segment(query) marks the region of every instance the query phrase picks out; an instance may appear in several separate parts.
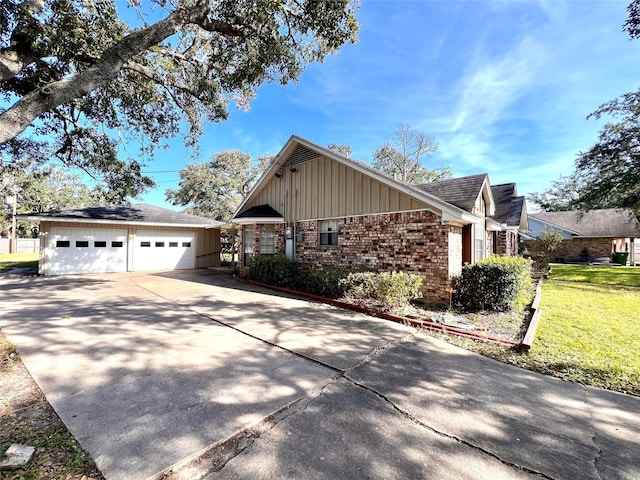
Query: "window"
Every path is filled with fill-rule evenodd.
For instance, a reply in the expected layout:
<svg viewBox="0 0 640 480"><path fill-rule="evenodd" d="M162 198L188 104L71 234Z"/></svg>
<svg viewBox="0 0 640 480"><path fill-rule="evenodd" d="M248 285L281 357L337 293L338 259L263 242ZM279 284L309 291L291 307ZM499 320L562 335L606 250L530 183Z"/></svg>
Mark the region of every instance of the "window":
<svg viewBox="0 0 640 480"><path fill-rule="evenodd" d="M169 247L178 247L178 242L169 242Z"/></svg>
<svg viewBox="0 0 640 480"><path fill-rule="evenodd" d="M338 246L338 235L337 220L321 220L318 225L319 231L319 241L320 245L329 246Z"/></svg>
<svg viewBox="0 0 640 480"><path fill-rule="evenodd" d="M248 266L250 261L253 256L254 250L254 225L248 225L243 228L243 262L244 266Z"/></svg>
<svg viewBox="0 0 640 480"><path fill-rule="evenodd" d="M163 247L165 246L165 242L157 241L155 243L155 247Z"/></svg>
<svg viewBox="0 0 640 480"><path fill-rule="evenodd" d="M272 225L262 225L260 228L260 255L271 255L275 254L275 227Z"/></svg>
<svg viewBox="0 0 640 480"><path fill-rule="evenodd" d="M107 246L107 242L105 241L95 241L94 243L94 247L97 248L103 248Z"/></svg>
<svg viewBox="0 0 640 480"><path fill-rule="evenodd" d="M87 241L76 241L75 245L76 247L80 247L84 248L89 247L89 242Z"/></svg>
<svg viewBox="0 0 640 480"><path fill-rule="evenodd" d="M64 248L66 247L70 247L70 241L66 240L59 240L57 241L56 242L56 247L60 247Z"/></svg>
<svg viewBox="0 0 640 480"><path fill-rule="evenodd" d="M475 261L481 260L483 257L483 240L480 238L476 238L475 241Z"/></svg>
<svg viewBox="0 0 640 480"><path fill-rule="evenodd" d="M141 241L140 246L143 247L149 247L151 246L151 242L147 241Z"/></svg>
<svg viewBox="0 0 640 480"><path fill-rule="evenodd" d="M186 248L190 248L191 246L191 242L182 242L182 247Z"/></svg>
<svg viewBox="0 0 640 480"><path fill-rule="evenodd" d="M116 247L119 248L123 247L123 242L121 241L112 241L111 244L112 247Z"/></svg>

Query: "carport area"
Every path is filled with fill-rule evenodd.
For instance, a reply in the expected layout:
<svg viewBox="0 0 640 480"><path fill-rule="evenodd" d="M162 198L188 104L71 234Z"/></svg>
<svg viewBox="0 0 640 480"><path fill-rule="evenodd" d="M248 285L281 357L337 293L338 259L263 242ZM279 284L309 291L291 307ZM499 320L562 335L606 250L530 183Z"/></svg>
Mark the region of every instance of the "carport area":
<svg viewBox="0 0 640 480"><path fill-rule="evenodd" d="M528 479L625 479L640 478L640 398L588 388L511 367L449 345L404 326L261 289L209 271L195 270L160 273L130 273L14 279L1 279L0 327L17 346L23 361L65 424L95 459L107 480L162 478L253 479L274 478L319 479L349 478Z"/></svg>

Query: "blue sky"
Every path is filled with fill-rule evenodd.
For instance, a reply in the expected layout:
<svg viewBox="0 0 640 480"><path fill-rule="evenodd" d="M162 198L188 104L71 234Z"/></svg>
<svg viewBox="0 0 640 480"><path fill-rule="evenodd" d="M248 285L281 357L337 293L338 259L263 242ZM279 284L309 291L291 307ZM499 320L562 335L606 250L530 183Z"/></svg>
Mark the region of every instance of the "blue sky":
<svg viewBox="0 0 640 480"><path fill-rule="evenodd" d="M206 125L201 141L204 162L212 153L236 148L254 155L276 153L293 133L323 146L333 143L350 145L353 149L352 157L370 162L373 151L391 135L401 121L434 137L439 142L439 151L424 158L426 168L448 166L456 176L487 172L493 184L516 181L520 195L543 190L561 175L571 174L576 153L592 146L604 121L586 120L587 115L603 103L640 86L640 41L633 41L621 30L629 1L570 1L552 0L530 1L405 1L361 0L358 17L361 27L358 44L344 46L338 55L308 67L296 85L262 85L248 112L230 106L231 119L223 123ZM147 169L151 174L159 186L141 197L146 202L169 207L164 198L165 189L178 186L178 170L191 159L177 141L174 148L160 152Z"/></svg>

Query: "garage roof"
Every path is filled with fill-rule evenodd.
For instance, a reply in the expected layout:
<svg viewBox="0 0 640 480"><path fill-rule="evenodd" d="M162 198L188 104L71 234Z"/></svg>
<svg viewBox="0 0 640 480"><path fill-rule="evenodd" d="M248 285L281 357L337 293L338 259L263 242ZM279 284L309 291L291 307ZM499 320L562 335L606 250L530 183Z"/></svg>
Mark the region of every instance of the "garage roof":
<svg viewBox="0 0 640 480"><path fill-rule="evenodd" d="M74 209L66 209L41 213L25 214L16 215L20 219L35 221L60 221L76 223L134 224L142 224L146 225L200 228L219 228L224 223L214 220L147 204L142 203L128 206L111 206Z"/></svg>

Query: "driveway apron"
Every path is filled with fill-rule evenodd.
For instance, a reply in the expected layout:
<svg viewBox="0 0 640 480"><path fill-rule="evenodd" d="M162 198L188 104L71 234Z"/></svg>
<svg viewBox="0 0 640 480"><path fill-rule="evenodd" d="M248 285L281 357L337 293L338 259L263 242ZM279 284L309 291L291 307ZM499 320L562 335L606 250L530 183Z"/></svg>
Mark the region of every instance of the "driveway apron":
<svg viewBox="0 0 640 480"><path fill-rule="evenodd" d="M146 479L179 462L180 467L166 472L165 478L249 479L270 478L376 478L509 479L513 478L588 479L640 479L640 399L573 384L505 365L435 340L407 327L239 283L225 276L199 271L43 278L2 282L1 328L17 346L26 365L63 421L94 457L107 479ZM225 451L225 461L206 463L219 451ZM251 426L241 442L229 441Z"/></svg>

